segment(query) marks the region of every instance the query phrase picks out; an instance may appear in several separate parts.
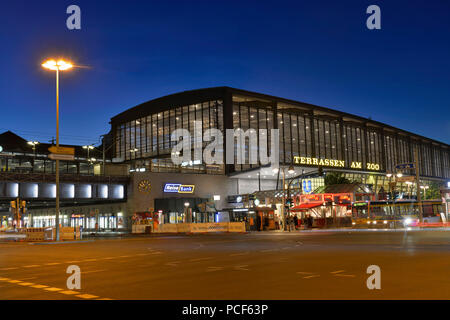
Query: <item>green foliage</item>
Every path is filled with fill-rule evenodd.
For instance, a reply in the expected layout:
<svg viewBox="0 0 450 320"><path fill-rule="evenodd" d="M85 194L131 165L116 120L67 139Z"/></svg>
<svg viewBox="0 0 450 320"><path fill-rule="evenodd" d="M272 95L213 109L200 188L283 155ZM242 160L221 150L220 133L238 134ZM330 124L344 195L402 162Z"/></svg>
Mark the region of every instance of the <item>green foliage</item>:
<svg viewBox="0 0 450 320"><path fill-rule="evenodd" d="M426 190L426 194L425 199L433 199L433 200L437 199L441 199L441 195L440 190L441 184L440 184L436 182L432 182L428 184L429 188L427 189ZM423 196L423 192L422 190L422 194Z"/></svg>
<svg viewBox="0 0 450 320"><path fill-rule="evenodd" d="M324 182L326 186L330 185L341 184L348 184L353 183L348 179L347 179L343 173L337 172L327 172L325 178L324 177Z"/></svg>

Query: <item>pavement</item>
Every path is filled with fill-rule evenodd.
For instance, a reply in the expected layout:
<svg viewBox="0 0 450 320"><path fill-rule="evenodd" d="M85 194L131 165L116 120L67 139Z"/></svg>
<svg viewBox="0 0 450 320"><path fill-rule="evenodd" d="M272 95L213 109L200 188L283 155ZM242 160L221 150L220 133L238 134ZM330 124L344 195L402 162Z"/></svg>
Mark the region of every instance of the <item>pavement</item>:
<svg viewBox="0 0 450 320"><path fill-rule="evenodd" d="M165 235L93 240L58 244L37 245L25 242L0 242L0 299L69 299L84 300L107 299L195 299L296 299L450 299L450 232L444 230L422 231L399 230L395 231L371 230L325 230L318 232L303 232L281 233L256 232L244 234ZM367 268L372 265L380 266L381 273L381 289L369 290L366 285L368 277ZM81 289L68 289L66 284L70 274L66 273L68 266L77 265L81 271Z"/></svg>

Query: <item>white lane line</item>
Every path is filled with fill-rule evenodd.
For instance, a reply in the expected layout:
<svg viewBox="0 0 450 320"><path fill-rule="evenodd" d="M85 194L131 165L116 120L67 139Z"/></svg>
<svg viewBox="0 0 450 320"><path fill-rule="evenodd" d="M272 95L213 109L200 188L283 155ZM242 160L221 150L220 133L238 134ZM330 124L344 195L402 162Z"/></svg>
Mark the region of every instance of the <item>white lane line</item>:
<svg viewBox="0 0 450 320"><path fill-rule="evenodd" d="M15 270L19 268L17 267L11 267L9 268L4 268L0 269L0 271Z"/></svg>
<svg viewBox="0 0 450 320"><path fill-rule="evenodd" d="M99 272L108 271L105 269L101 269L103 270L97 270L87 271L83 271L80 273L84 274L91 273L95 273Z"/></svg>
<svg viewBox="0 0 450 320"><path fill-rule="evenodd" d="M50 263L44 264L49 266L54 265L58 265L62 263L54 262L52 263Z"/></svg>
<svg viewBox="0 0 450 320"><path fill-rule="evenodd" d="M64 263L77 263L82 262L78 260L74 260L72 261L67 261Z"/></svg>
<svg viewBox="0 0 450 320"><path fill-rule="evenodd" d="M174 267L177 267L180 262L178 261L172 261L174 262L169 262L164 265L166 265Z"/></svg>
<svg viewBox="0 0 450 320"><path fill-rule="evenodd" d="M295 273L300 274L313 274L315 273L309 272L304 272L300 271Z"/></svg>
<svg viewBox="0 0 450 320"><path fill-rule="evenodd" d="M195 262L209 260L213 258L211 257L206 257L204 258L200 258L192 259L188 260L191 262Z"/></svg>
<svg viewBox="0 0 450 320"><path fill-rule="evenodd" d="M208 267L208 270L205 271L210 272L211 272L223 270L225 268L223 267Z"/></svg>
<svg viewBox="0 0 450 320"><path fill-rule="evenodd" d="M344 270L336 270L338 271L329 272L332 274L336 274L341 273L346 271Z"/></svg>
<svg viewBox="0 0 450 320"><path fill-rule="evenodd" d="M33 285L35 286L31 286L31 287L39 289L48 288L48 286L44 285Z"/></svg>
<svg viewBox="0 0 450 320"><path fill-rule="evenodd" d="M40 267L40 265L29 265L25 266L22 267L26 268L31 268Z"/></svg>
<svg viewBox="0 0 450 320"><path fill-rule="evenodd" d="M303 277L303 279L308 279L318 277L320 277L320 275L311 275L309 276Z"/></svg>
<svg viewBox="0 0 450 320"><path fill-rule="evenodd" d="M241 266L236 266L235 265L234 270L241 271L249 271L249 269L245 267L248 267L248 265L243 265Z"/></svg>
<svg viewBox="0 0 450 320"><path fill-rule="evenodd" d="M333 276L344 277L355 277L355 275L351 275L341 274L336 274Z"/></svg>
<svg viewBox="0 0 450 320"><path fill-rule="evenodd" d="M81 261L82 262L88 262L97 261L97 259L88 259Z"/></svg>

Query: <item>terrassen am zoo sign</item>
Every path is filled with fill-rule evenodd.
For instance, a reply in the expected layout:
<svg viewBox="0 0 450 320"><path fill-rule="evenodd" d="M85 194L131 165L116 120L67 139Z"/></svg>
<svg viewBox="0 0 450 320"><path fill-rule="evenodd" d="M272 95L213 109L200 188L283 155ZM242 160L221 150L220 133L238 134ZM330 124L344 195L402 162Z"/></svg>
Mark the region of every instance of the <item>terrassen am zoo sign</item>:
<svg viewBox="0 0 450 320"><path fill-rule="evenodd" d="M313 165L317 166L334 167L345 168L345 161L343 160L326 159L295 156L294 159L294 163L296 164ZM366 163L366 170L376 170L374 171L380 170L379 164L371 163ZM350 167L356 169L363 169L362 162L353 161Z"/></svg>
<svg viewBox="0 0 450 320"><path fill-rule="evenodd" d="M193 193L195 188L195 185L187 185L172 183L165 183L163 191L166 193Z"/></svg>

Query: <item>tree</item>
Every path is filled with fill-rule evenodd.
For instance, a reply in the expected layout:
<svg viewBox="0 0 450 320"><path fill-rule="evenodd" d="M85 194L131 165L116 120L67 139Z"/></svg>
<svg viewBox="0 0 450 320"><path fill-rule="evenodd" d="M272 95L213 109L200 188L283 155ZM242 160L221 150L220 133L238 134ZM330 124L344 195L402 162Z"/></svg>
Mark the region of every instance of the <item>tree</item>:
<svg viewBox="0 0 450 320"><path fill-rule="evenodd" d="M441 186L442 185L436 182L430 182L428 185L429 189L425 189L426 196L425 199L431 199L435 200L437 199L441 199L440 188ZM423 192L422 188L421 191Z"/></svg>
<svg viewBox="0 0 450 320"><path fill-rule="evenodd" d="M324 179L325 186L339 184L350 184L351 182L350 180L345 177L343 173L339 172L327 172L327 173Z"/></svg>

